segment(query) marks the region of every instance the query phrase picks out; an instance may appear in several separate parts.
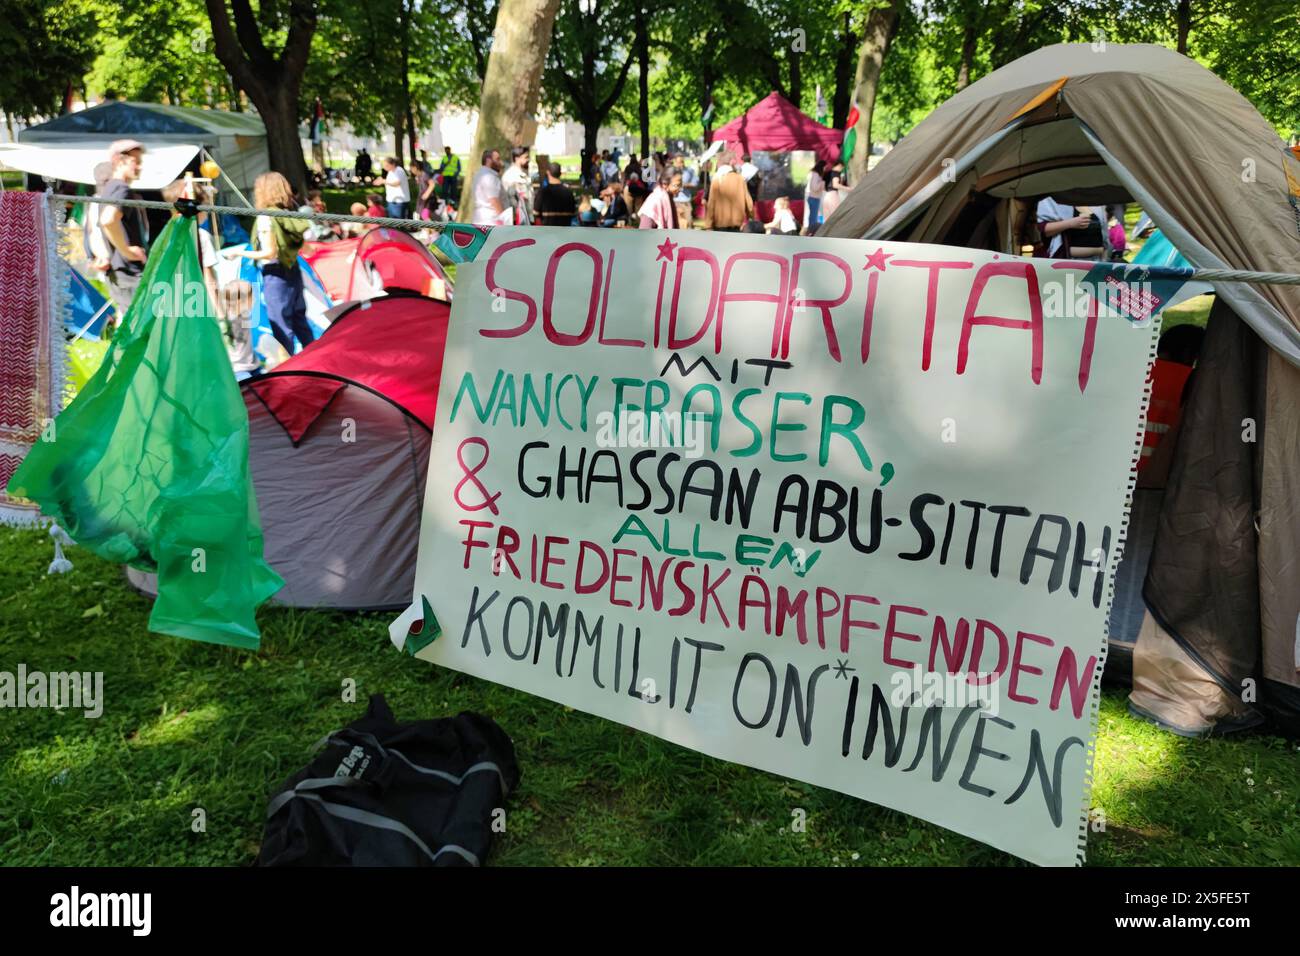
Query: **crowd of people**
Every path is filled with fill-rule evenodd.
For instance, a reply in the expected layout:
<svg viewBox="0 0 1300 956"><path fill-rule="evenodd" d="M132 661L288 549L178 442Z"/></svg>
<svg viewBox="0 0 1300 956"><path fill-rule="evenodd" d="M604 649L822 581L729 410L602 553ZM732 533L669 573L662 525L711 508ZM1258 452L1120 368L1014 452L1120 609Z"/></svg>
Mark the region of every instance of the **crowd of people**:
<svg viewBox="0 0 1300 956"><path fill-rule="evenodd" d="M834 209L850 187L845 183L843 165L818 161L809 174L799 217L790 195L781 195L761 205L758 198L763 176L750 155L723 149L713 158L693 166L684 154L653 153L643 159L633 152L621 166L618 150L595 154L580 170L578 192L564 182L559 164L552 162L543 167L535 187L530 173L531 151L526 145L512 148L508 166L499 149L485 149L472 181L470 221L477 225L542 225L656 229L696 227L735 232L743 231L789 235L811 234Z"/></svg>
<svg viewBox="0 0 1300 956"><path fill-rule="evenodd" d="M254 305L252 285L239 279L219 286L216 275L219 257L251 259L259 270L264 304L273 336L291 355L297 343L305 346L315 339L307 317L302 273L297 256L305 241L343 238L354 224L322 223L295 217L256 216L248 244L238 244L219 251L207 212L197 212L199 264L213 309L227 337L227 345L236 375L246 375L259 367L253 352L248 319ZM83 250L88 271L106 283L120 323L137 294L152 238L149 215L139 207L106 204L92 206L82 225ZM115 200L140 200L134 186L147 159L144 144L125 138L110 145L107 160L96 167L96 196ZM296 197L287 179L275 171L256 178L253 201L256 209L294 211L305 215L326 209L321 190L309 190L304 202ZM208 182L188 176L162 187L162 199L171 204L190 199L202 205L214 204L215 192Z"/></svg>
<svg viewBox="0 0 1300 956"><path fill-rule="evenodd" d="M765 221L758 217L761 174L749 157L725 149L698 167L681 154L654 153L643 160L632 153L623 164L607 151L593 159L577 191L564 181L559 163L547 163L534 183L530 147L515 146L506 159L498 149L484 150L467 192L471 222L480 225L539 225L666 229L700 226L718 231L749 231L791 235L813 231L845 190L842 167L817 164L810 173L800 222L789 195L777 196ZM327 223L309 219L263 216L255 218L247 246L221 252L253 261L258 269L271 331L287 352L313 341L297 257L304 241L325 242L355 237L376 226L364 223ZM376 171L371 155L362 149L354 166L356 180L375 188L349 210L353 215L439 222L454 219L461 189L461 161L447 146L436 167L424 150L406 166L393 156L382 158ZM89 271L105 280L119 315L125 315L139 284L151 238L149 218L142 209L103 204L86 217L84 238ZM249 295L216 287L214 272L218 256L205 215L201 216L201 263L218 318L225 321L233 356L254 368L244 324L225 312L238 311ZM139 199L133 187L145 160L145 147L135 140L121 140L111 145L108 158L96 168L97 195L111 199ZM299 199L283 175L271 171L257 178L253 197L255 208L294 211L306 216L327 211L323 192L318 186ZM208 184L188 178L174 182L162 192L169 203L185 197L209 204L215 198Z"/></svg>
<svg viewBox="0 0 1300 956"><path fill-rule="evenodd" d="M372 157L363 147L358 153L354 163L352 180L342 185L360 184L383 187L383 194L369 194L361 212L353 210L355 214L405 219L412 218L430 221L448 221L454 217L459 198L461 163L450 147L446 147L436 167L425 150L420 150L418 159L413 157L405 168L394 155L381 159L381 171L376 175Z"/></svg>
<svg viewBox="0 0 1300 956"><path fill-rule="evenodd" d="M516 145L506 161L499 149L484 150L467 192L471 222L480 225L539 225L653 229L700 227L722 232L761 232L784 235L810 234L833 213L847 191L842 163L816 162L803 189L801 218L787 189L770 203L770 216L758 217L761 173L748 156L724 148L697 168L683 155L654 154L643 161L633 153L622 166L609 151L593 158L578 192L564 181L559 163L547 162L536 185L531 175L531 149ZM298 256L304 241L326 242L359 236L376 226L365 223L328 223L306 218L256 216L248 244L221 252L253 261L259 271L263 298L272 334L288 353L313 341ZM395 157L383 158L378 175L364 150L356 160L357 178L377 188L349 210L356 216L443 221L453 218L460 191L461 163L448 146L436 169L424 151L405 168ZM119 316L125 316L140 282L151 238L150 220L143 209L106 204L94 206L84 219L84 243L88 271L106 282ZM1125 257L1123 206L1073 207L1046 196L1026 222L1036 257L1106 260ZM216 284L218 254L205 213L199 214L200 264L216 314L226 331L237 374L258 369L248 338L247 317L252 307L252 289L247 282ZM95 170L97 196L119 200L140 198L133 188L145 161L145 147L136 140L118 140ZM283 175L270 171L257 178L253 196L256 209L294 211L304 216L327 211L323 192L314 187L300 201ZM188 177L161 190L167 203L186 198L213 204L214 192L206 182Z"/></svg>

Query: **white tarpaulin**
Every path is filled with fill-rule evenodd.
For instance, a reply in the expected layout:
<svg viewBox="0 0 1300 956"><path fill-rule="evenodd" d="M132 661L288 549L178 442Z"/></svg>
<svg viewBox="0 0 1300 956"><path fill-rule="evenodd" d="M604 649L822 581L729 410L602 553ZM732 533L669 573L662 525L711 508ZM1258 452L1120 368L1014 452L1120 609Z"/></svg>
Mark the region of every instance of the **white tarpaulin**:
<svg viewBox="0 0 1300 956"><path fill-rule="evenodd" d="M461 264L441 381L412 606L392 624L393 641L422 659L540 695L719 757L797 778L916 815L1044 865L1081 860L1110 593L1126 527L1158 312L1171 287L1136 284L1106 265L1038 261L941 246L683 232L497 228L472 264Z"/></svg>
<svg viewBox="0 0 1300 956"><path fill-rule="evenodd" d="M50 179L94 185L94 167L108 159L107 144L98 143L90 146L66 144L43 146L20 144L0 144L0 164ZM146 144L140 176L132 186L138 190L158 190L176 179L199 152L198 145Z"/></svg>

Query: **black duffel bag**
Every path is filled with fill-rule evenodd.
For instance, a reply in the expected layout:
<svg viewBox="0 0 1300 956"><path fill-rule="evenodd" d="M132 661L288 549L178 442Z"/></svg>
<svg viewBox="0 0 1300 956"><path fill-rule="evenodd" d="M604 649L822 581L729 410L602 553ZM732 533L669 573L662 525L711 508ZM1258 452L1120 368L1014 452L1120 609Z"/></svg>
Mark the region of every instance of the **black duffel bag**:
<svg viewBox="0 0 1300 956"><path fill-rule="evenodd" d="M305 768L288 779L269 803L264 837L257 863L262 866L435 866L483 864L490 847L494 821L503 820L505 799L516 788L520 775L511 740L492 719L468 711L455 717L398 724L382 695L373 695L365 716L327 738L325 749Z"/></svg>

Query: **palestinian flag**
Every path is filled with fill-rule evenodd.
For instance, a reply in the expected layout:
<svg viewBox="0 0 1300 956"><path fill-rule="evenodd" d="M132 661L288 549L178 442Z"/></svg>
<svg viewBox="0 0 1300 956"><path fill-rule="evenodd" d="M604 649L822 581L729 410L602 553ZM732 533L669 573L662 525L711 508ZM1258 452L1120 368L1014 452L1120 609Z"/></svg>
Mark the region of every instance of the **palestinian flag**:
<svg viewBox="0 0 1300 956"><path fill-rule="evenodd" d="M847 167L854 152L856 141L856 126L860 117L859 109L854 104L846 122L845 134L842 142L841 161Z"/></svg>
<svg viewBox="0 0 1300 956"><path fill-rule="evenodd" d="M486 243L491 227L454 223L440 223L432 227L435 231L434 245L454 264L472 262Z"/></svg>

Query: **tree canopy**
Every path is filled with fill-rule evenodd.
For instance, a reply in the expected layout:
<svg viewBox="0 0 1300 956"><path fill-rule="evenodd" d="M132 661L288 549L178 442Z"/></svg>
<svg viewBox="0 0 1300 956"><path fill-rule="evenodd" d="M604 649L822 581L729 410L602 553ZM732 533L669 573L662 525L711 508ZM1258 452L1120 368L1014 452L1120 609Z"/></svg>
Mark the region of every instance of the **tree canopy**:
<svg viewBox="0 0 1300 956"><path fill-rule="evenodd" d="M708 0L560 0L542 83L542 113L593 126L618 125L660 141L700 139L711 103L710 125L718 126L776 89L810 115L817 115L819 87L832 125L841 127L864 94L873 98L870 138L894 141L953 92L1038 46L1061 41L1161 43L1188 53L1248 97L1284 138L1300 136L1300 93L1293 52L1300 47L1300 18L1290 0L826 0L814 10L801 0L752 0L724 5ZM58 113L68 91L172 103L271 112L284 145L320 99L331 121L408 146L439 108L476 109L492 50L499 0L112 0L9 0L7 31L0 35L0 112L28 119ZM887 8L893 19L874 88L865 92L856 73L872 17ZM229 32L224 52L221 20Z"/></svg>

